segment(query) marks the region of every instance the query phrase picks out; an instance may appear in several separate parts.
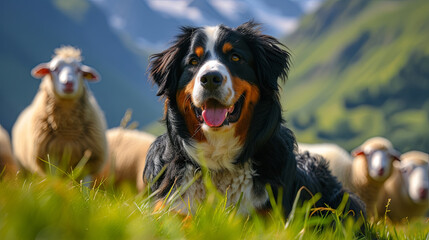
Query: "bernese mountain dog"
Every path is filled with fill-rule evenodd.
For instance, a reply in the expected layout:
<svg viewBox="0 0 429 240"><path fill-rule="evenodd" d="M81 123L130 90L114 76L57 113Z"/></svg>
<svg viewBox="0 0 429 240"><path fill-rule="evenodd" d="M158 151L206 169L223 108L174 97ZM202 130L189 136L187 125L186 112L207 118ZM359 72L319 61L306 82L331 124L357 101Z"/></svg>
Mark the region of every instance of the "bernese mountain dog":
<svg viewBox="0 0 429 240"><path fill-rule="evenodd" d="M159 86L157 94L165 99L165 121L167 132L157 138L150 148L146 161L143 178L156 193L157 199L163 199L172 195L170 191L180 190L180 199L173 203L177 210L187 212L189 204L192 211L205 197L206 190L203 178L199 177L203 166L207 168L214 186L223 194L227 195L227 204L231 205L241 201L239 211L248 212L249 207L265 212L271 208L266 185L270 185L277 200L277 194L282 193L282 204L286 217L291 212L294 201L300 188L307 188L299 195L302 201L311 198L311 194L322 193L321 197L315 206L337 208L346 192L336 178L332 176L325 161L307 153L298 154L296 140L291 130L284 126L280 101L278 79L286 79L290 64L290 54L280 42L272 37L261 33L259 25L251 21L234 28L221 25L210 27L183 27L170 48L160 53L152 55L149 68L150 79ZM348 208L355 212L357 216L365 215L364 205L353 193L349 193Z"/></svg>

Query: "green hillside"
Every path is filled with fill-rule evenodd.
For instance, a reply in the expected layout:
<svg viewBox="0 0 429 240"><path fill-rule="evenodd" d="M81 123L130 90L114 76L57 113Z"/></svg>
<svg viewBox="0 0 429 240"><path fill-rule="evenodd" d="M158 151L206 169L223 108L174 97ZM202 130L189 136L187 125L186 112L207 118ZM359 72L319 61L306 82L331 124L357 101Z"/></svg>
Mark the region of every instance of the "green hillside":
<svg viewBox="0 0 429 240"><path fill-rule="evenodd" d="M303 142L335 142L350 150L370 137L379 135L389 138L400 151L407 151L413 149L429 152L429 1L420 0L408 1L372 1L368 0L344 1L328 0L319 10L303 19L298 30L284 41L293 54L293 65L289 79L283 90L282 98L285 117L299 140Z"/></svg>

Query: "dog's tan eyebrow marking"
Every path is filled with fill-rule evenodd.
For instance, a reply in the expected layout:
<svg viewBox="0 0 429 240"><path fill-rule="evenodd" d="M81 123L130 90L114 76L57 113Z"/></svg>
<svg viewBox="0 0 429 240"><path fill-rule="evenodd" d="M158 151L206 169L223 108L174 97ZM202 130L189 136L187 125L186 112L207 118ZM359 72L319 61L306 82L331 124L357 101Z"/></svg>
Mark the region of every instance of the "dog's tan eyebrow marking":
<svg viewBox="0 0 429 240"><path fill-rule="evenodd" d="M199 46L195 48L195 53L198 57L202 57L204 52L204 48L200 46Z"/></svg>
<svg viewBox="0 0 429 240"><path fill-rule="evenodd" d="M230 42L226 42L226 44L225 42L222 48L222 52L225 54L230 51L231 51L233 47L231 43Z"/></svg>

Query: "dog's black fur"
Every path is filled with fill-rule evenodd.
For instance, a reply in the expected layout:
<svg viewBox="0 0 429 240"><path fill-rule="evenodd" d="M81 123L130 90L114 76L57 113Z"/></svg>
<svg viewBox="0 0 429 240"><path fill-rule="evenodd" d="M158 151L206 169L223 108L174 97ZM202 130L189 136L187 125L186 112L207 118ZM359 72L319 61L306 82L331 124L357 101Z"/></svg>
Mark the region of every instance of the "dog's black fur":
<svg viewBox="0 0 429 240"><path fill-rule="evenodd" d="M292 131L283 125L282 110L279 98L278 78L285 79L289 68L290 55L275 38L260 33L258 25L252 22L248 22L234 29L221 26L227 33L231 32L251 47L251 53L255 60L251 65L257 78L252 84L256 84L260 91L260 98L254 108L252 120L246 136L246 140L240 155L233 161L238 165L250 160L255 173L253 177L253 192L265 192L265 186L269 183L276 197L279 192L279 188L283 190L283 208L287 217L290 212L295 198L299 189L304 186L313 194L320 192L323 196L315 205L322 207L329 206L335 208L340 204L345 191L335 177L331 175L325 160L308 154L297 154L297 144ZM187 84L182 81L184 74L190 75L195 74L183 68L183 60L188 53L193 39L202 29L185 27L170 48L151 57L150 74L151 79L159 86L158 95L165 98L165 122L168 132L157 138L151 147L147 156L144 174L144 182L152 184L151 188L158 191L157 198L164 198L171 189L181 185L188 164L199 168L198 164L189 157L184 149L183 144L191 144L191 135L186 126L185 119L179 111L175 93ZM350 193L348 207L358 215L365 214L364 204L352 193ZM308 200L312 196L304 190L301 195L301 200ZM166 169L156 182L151 182L165 165ZM263 208L271 208L268 200Z"/></svg>

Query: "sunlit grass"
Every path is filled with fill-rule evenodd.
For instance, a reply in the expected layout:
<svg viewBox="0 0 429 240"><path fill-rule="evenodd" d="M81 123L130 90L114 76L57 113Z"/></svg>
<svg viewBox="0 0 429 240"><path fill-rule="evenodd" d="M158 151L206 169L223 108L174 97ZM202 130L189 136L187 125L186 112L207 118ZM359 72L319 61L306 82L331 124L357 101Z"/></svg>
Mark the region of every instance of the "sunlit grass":
<svg viewBox="0 0 429 240"><path fill-rule="evenodd" d="M321 239L366 239L370 237L400 239L428 239L429 225L422 220L399 226L386 225L383 220L376 223L366 223L365 233L358 234L360 225L350 220L341 221L343 208L331 209L325 213L311 216L313 212L321 209L313 209L311 201L302 207L295 208L289 219L284 219L280 212L280 208L276 203L278 199L271 199L275 210L261 215L252 210L249 216L237 213L238 206L226 206L226 199L209 185L207 199L191 215L178 214L173 205L168 205L160 210L154 211L155 200L146 193L139 194L129 189L113 189L107 186L90 188L67 177L49 176L45 178L37 176L30 176L26 178L20 176L16 179L0 181L0 239L166 239Z"/></svg>

